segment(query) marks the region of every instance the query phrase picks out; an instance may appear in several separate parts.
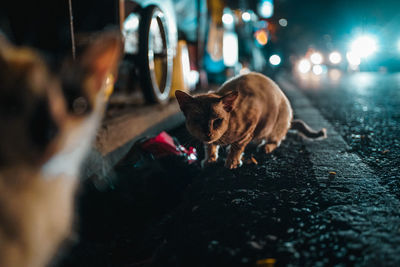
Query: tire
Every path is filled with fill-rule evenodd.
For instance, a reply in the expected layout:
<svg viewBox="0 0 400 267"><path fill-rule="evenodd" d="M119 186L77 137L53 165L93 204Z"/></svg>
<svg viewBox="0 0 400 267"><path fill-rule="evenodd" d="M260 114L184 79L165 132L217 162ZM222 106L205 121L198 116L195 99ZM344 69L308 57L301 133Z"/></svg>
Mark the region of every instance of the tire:
<svg viewBox="0 0 400 267"><path fill-rule="evenodd" d="M145 8L141 11L141 18L139 24L139 53L138 57L139 61L139 71L140 81L144 96L147 102L165 104L168 100L171 87L173 64L173 52L170 46L168 35L168 28L165 16L161 10L157 7L152 5Z"/></svg>

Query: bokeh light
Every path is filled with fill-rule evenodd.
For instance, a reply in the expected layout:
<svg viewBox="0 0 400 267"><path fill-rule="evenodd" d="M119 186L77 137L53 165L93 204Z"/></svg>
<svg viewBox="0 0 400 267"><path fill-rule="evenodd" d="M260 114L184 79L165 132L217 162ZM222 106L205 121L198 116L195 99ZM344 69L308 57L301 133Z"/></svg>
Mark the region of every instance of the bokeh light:
<svg viewBox="0 0 400 267"><path fill-rule="evenodd" d="M200 77L200 75L198 71L194 70L190 70L190 72L188 76L189 86L192 88L194 88L198 82Z"/></svg>
<svg viewBox="0 0 400 267"><path fill-rule="evenodd" d="M323 69L321 65L314 65L312 69L313 73L316 75L321 75L323 73Z"/></svg>
<svg viewBox="0 0 400 267"><path fill-rule="evenodd" d="M242 13L242 20L245 22L247 22L251 20L251 14L248 12L246 11Z"/></svg>
<svg viewBox="0 0 400 267"><path fill-rule="evenodd" d="M360 65L361 61L360 57L357 55L359 54L357 54L352 51L351 51L347 53L346 56L347 59L349 64L353 66L357 66Z"/></svg>
<svg viewBox="0 0 400 267"><path fill-rule="evenodd" d="M273 14L273 5L272 0L264 0L259 4L259 8L258 8L260 16L264 18L270 18Z"/></svg>
<svg viewBox="0 0 400 267"><path fill-rule="evenodd" d="M274 66L276 66L280 64L281 62L281 57L279 55L275 54L273 55L271 55L269 59L270 64Z"/></svg>
<svg viewBox="0 0 400 267"><path fill-rule="evenodd" d="M279 19L278 23L279 21L279 23L282 27L286 27L288 24L287 20L284 18L280 18L282 19Z"/></svg>
<svg viewBox="0 0 400 267"><path fill-rule="evenodd" d="M301 73L305 73L309 72L311 68L311 64L309 60L307 59L301 59L298 64L298 71Z"/></svg>
<svg viewBox="0 0 400 267"><path fill-rule="evenodd" d="M336 51L335 51L331 53L330 52L329 59L332 64L338 64L342 61L342 57L340 53Z"/></svg>
<svg viewBox="0 0 400 267"><path fill-rule="evenodd" d="M310 59L313 64L321 64L323 62L323 58L322 54L318 52L315 52L311 54Z"/></svg>
<svg viewBox="0 0 400 267"><path fill-rule="evenodd" d="M352 42L351 47L351 52L356 54L359 58L365 58L377 51L377 43L376 39L372 36L366 35L359 37Z"/></svg>
<svg viewBox="0 0 400 267"><path fill-rule="evenodd" d="M268 41L268 35L266 31L264 30L260 30L255 33L255 37L257 41L260 45L266 45Z"/></svg>
<svg viewBox="0 0 400 267"><path fill-rule="evenodd" d="M222 22L226 25L231 25L233 23L234 19L232 15L228 13L224 13L226 14L223 14L222 18Z"/></svg>
<svg viewBox="0 0 400 267"><path fill-rule="evenodd" d="M225 32L223 38L223 59L225 66L229 67L233 67L238 61L238 39L236 34L231 32Z"/></svg>

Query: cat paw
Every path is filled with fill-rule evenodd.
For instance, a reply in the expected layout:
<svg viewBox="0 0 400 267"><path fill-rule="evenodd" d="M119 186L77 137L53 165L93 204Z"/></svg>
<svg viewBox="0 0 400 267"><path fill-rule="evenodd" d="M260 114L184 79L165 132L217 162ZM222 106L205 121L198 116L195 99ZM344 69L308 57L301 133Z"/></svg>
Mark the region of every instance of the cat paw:
<svg viewBox="0 0 400 267"><path fill-rule="evenodd" d="M203 159L201 162L201 167L204 168L211 165L215 164L217 161L216 157L215 159L213 158L209 158L207 159Z"/></svg>
<svg viewBox="0 0 400 267"><path fill-rule="evenodd" d="M235 169L242 166L243 164L242 160L227 160L225 163L225 167L232 170L233 169Z"/></svg>

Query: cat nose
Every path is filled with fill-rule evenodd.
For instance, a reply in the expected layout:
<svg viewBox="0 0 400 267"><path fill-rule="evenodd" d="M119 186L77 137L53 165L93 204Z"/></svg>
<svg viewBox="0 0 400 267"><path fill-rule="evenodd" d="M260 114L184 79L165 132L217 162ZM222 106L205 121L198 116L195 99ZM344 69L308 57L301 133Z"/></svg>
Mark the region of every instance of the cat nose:
<svg viewBox="0 0 400 267"><path fill-rule="evenodd" d="M212 133L211 135L211 132L208 132L207 135L207 137L211 137Z"/></svg>

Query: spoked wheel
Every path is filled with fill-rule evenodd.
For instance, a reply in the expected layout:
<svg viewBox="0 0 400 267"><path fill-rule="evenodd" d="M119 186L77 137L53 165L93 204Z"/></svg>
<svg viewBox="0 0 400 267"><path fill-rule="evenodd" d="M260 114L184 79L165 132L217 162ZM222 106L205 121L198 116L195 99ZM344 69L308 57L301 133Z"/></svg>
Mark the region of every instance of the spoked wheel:
<svg viewBox="0 0 400 267"><path fill-rule="evenodd" d="M146 100L152 103L166 103L168 99L171 88L171 82L173 66L173 52L170 46L168 38L168 28L165 16L161 10L155 6L148 6L141 11L141 18L139 26L139 70L141 86Z"/></svg>

